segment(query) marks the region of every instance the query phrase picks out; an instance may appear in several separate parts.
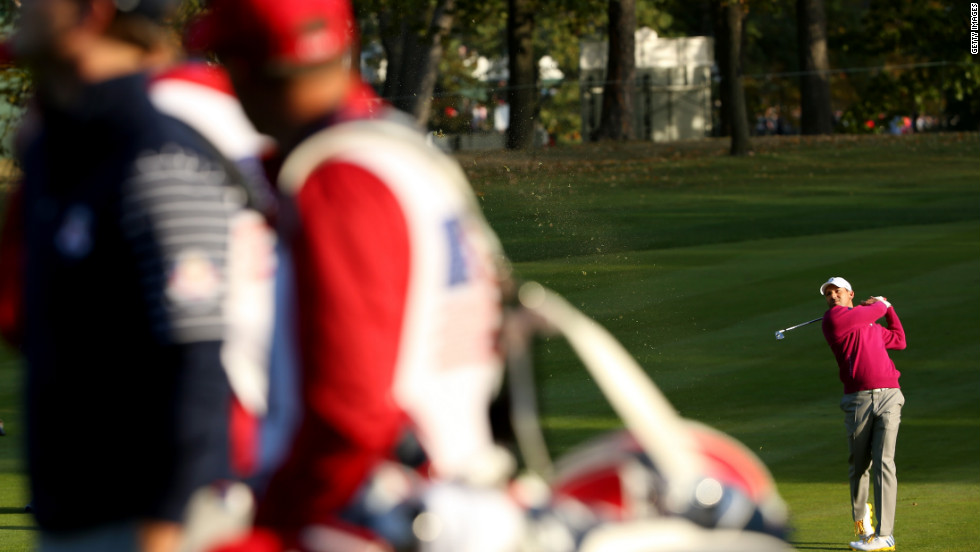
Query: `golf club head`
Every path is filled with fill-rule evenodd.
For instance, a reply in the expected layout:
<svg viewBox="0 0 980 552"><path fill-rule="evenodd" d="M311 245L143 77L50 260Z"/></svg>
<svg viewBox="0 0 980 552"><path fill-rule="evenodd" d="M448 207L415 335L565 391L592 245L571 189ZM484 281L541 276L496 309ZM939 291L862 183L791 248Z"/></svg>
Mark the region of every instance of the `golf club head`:
<svg viewBox="0 0 980 552"><path fill-rule="evenodd" d="M785 335L783 330L780 330L775 332L775 336L777 340L781 340L785 338Z"/></svg>

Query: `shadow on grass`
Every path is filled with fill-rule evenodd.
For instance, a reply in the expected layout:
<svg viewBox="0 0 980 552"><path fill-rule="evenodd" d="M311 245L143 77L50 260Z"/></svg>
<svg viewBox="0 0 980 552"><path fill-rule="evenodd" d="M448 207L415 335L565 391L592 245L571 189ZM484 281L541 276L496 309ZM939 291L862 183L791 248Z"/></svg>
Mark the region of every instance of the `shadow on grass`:
<svg viewBox="0 0 980 552"><path fill-rule="evenodd" d="M29 514L24 507L0 507L0 515L9 515L14 514L25 515Z"/></svg>
<svg viewBox="0 0 980 552"><path fill-rule="evenodd" d="M851 550L849 546L845 544L843 545L839 543L827 543L805 542L789 542L793 547L798 550L828 551Z"/></svg>
<svg viewBox="0 0 980 552"><path fill-rule="evenodd" d="M0 519L0 531L25 531L34 532L39 529L33 525L6 525L2 522L21 522L19 523L29 522L29 519L22 519L12 518L10 519ZM31 514L25 511L24 507L0 507L0 516L22 516L29 517Z"/></svg>

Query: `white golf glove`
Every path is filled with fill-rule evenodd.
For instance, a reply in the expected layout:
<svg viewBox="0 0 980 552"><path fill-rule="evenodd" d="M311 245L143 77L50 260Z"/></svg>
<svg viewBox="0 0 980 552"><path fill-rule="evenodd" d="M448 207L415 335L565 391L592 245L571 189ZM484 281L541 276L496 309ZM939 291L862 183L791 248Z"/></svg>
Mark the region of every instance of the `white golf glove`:
<svg viewBox="0 0 980 552"><path fill-rule="evenodd" d="M892 307L891 303L881 296L874 296L874 298L880 302L884 303L887 307Z"/></svg>

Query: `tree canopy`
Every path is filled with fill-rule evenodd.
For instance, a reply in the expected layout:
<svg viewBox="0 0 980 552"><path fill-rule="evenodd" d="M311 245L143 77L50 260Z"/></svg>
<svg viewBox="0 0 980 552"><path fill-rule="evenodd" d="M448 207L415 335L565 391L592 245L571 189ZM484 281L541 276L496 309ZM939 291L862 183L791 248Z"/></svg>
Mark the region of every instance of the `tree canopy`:
<svg viewBox="0 0 980 552"><path fill-rule="evenodd" d="M529 78L536 93L524 99L534 105L523 110L559 141L580 141L581 115L578 57L581 40L606 38L609 2L602 0L367 0L355 2L363 49L382 53L374 59L389 57L389 75L397 75L413 59L412 72L431 72L431 84L413 87L419 99L410 108L435 131L466 132L470 119L457 117L474 106L487 105L492 111L497 101L508 98L509 83L500 79L482 80L473 75L474 60L480 55L505 67L512 52L507 40L507 23L510 6L524 6L532 16L529 47L534 60L550 55L564 76L562 82L542 82L538 75ZM980 66L969 52L969 5L955 0L820 0L825 12L830 99L836 132L882 132L893 118L923 116L940 129L976 130L980 124ZM800 51L796 3L776 0L635 0L636 28L650 27L663 37L714 35L711 4L737 1L744 8L744 21L740 57L749 124L772 113L780 119L779 131L798 131L801 118L801 77L807 73ZM29 74L14 66L0 69L0 132L10 128L31 91ZM186 0L173 24L178 31L207 4L202 0ZM18 10L14 2L0 3L0 34L9 35ZM388 43L424 49L425 57L400 57L380 47L386 35Z"/></svg>

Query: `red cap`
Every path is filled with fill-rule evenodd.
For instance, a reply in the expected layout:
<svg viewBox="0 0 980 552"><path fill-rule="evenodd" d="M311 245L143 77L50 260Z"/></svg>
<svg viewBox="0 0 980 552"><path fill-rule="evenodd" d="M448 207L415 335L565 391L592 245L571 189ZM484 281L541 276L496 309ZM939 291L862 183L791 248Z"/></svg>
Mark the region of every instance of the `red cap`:
<svg viewBox="0 0 980 552"><path fill-rule="evenodd" d="M174 66L152 77L154 82L169 80L183 81L192 83L233 96L235 92L228 74L220 67L203 62L191 61Z"/></svg>
<svg viewBox="0 0 980 552"><path fill-rule="evenodd" d="M211 0L211 11L195 24L188 35L189 49L213 50L219 57L236 58L274 70L284 70L327 62L342 55L353 42L354 32L354 17L349 0Z"/></svg>

